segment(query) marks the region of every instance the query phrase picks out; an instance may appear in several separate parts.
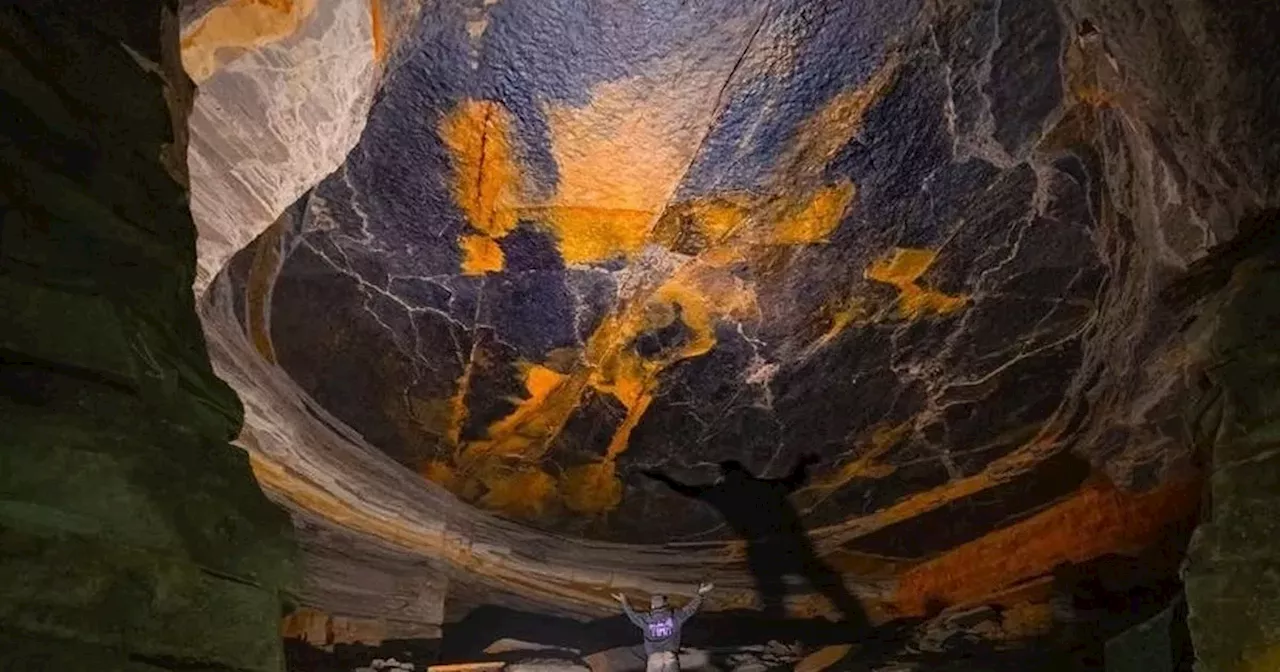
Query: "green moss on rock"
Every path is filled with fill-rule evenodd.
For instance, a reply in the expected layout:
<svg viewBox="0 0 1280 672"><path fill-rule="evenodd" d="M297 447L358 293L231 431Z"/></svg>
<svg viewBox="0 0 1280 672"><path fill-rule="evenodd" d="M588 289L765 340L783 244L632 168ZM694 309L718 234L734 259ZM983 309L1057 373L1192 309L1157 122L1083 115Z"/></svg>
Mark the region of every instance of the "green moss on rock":
<svg viewBox="0 0 1280 672"><path fill-rule="evenodd" d="M172 132L161 81L145 59L159 60L162 10L177 13L172 3L129 1L99 3L34 1L0 8L0 223L0 427L0 597L0 669L189 670L280 670L283 666L278 622L287 595L299 588L291 521L259 490L243 452L228 443L239 431L243 412L234 394L212 371L194 307L194 229L179 186L166 174L159 157Z"/></svg>
<svg viewBox="0 0 1280 672"><path fill-rule="evenodd" d="M1280 276L1280 268L1254 260L1238 268L1231 284L1208 311L1203 327L1208 332L1210 365L1203 401L1194 405L1199 416L1193 422L1209 452L1212 465L1206 520L1192 540L1184 573L1190 624L1200 672L1263 672L1280 659L1280 420Z"/></svg>

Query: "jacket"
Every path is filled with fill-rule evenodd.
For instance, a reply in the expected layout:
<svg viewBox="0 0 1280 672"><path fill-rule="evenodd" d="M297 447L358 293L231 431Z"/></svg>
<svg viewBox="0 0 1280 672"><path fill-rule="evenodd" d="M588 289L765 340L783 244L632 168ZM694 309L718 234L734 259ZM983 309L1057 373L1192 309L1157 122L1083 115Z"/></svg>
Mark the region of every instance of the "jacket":
<svg viewBox="0 0 1280 672"><path fill-rule="evenodd" d="M664 652L678 653L681 646L681 632L684 623L697 612L703 601L703 595L698 595L678 610L665 607L646 613L638 613L626 601L622 603L623 610L629 620L643 631L646 656Z"/></svg>

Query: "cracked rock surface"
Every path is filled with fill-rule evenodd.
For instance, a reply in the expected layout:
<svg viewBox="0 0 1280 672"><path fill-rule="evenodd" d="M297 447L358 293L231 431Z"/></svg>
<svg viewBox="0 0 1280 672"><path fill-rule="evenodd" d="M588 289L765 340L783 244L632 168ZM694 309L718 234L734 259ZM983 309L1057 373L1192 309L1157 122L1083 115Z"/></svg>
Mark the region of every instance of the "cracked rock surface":
<svg viewBox="0 0 1280 672"><path fill-rule="evenodd" d="M1001 603L982 636L995 641L1043 636L1064 619L1050 605L1054 568L1160 547L1197 513L1201 483L1182 419L1198 361L1179 334L1190 313L1157 300L1161 291L1210 248L1233 238L1240 217L1276 202L1275 78L1244 55L1274 10L1194 1L705 2L586 6L559 0L402 4L315 1L292 8L271 37L211 34L215 9L185 17L190 61L209 71L193 112L191 169L202 269L213 274L200 306L215 365L246 405L245 445L265 490L299 514L428 563L467 599L588 617L608 613L610 591L688 593L701 577L720 584L712 609L750 608L757 603L739 546L712 508L692 504L638 474L656 468L688 482L709 481L719 460L738 459L757 475L782 476L807 452L822 456L812 482L793 498L821 554L841 571L876 620L979 612ZM789 606L796 616L825 614L825 602L798 589Z"/></svg>

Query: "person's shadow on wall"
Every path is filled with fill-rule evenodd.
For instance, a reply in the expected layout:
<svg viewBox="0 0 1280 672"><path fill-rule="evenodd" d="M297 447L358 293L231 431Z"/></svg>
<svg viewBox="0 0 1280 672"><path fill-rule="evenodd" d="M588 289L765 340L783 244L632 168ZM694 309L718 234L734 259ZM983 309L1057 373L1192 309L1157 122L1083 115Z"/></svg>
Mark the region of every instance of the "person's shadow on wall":
<svg viewBox="0 0 1280 672"><path fill-rule="evenodd" d="M801 577L833 603L843 616L843 623L858 630L868 628L870 624L859 600L849 592L840 574L824 563L818 556L788 496L807 483L809 467L819 460L813 456L805 456L788 476L776 479L763 479L751 475L742 464L732 460L719 463L721 475L713 484L699 486L684 484L659 471L647 470L643 474L662 483L679 494L705 502L717 510L730 528L747 542L747 560L763 604L763 617L782 621L785 617L786 576Z"/></svg>

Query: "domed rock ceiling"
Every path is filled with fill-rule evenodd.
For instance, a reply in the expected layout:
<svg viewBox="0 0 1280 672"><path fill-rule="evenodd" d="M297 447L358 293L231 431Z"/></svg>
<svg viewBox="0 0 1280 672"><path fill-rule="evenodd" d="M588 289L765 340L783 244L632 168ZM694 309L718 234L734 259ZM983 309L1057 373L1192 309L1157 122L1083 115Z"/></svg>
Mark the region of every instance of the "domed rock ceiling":
<svg viewBox="0 0 1280 672"><path fill-rule="evenodd" d="M419 553L568 613L600 613L611 585L652 590L709 576L728 586L714 607L750 606L750 580L720 516L639 475L655 468L687 482L709 482L720 459L740 459L755 475L783 476L807 453L821 457L811 482L792 498L822 555L845 574L879 618L992 600L1065 564L1153 546L1196 512L1200 490L1180 421L1187 359L1176 334L1184 318L1154 298L1171 276L1232 232L1236 216L1256 201L1258 166L1242 146L1249 127L1226 132L1215 147L1192 141L1214 109L1229 54L1204 16L1189 14L1162 39L1114 44L1144 29L1127 11L1051 2L706 2L582 3L536 0L394 6L318 1L289 4L290 25L250 39L217 33L213 10L187 19L188 68L205 67L192 154L202 151L236 167L197 212L203 240L255 241L234 255L209 291L203 312L216 364L247 403L246 445L267 491L299 511ZM296 59L288 95L313 96L286 113L226 111L272 73L272 49ZM236 114L269 120L261 140L218 149L217 128L237 128ZM1182 42L1200 49L1202 72L1168 83L1161 70ZM304 165L296 203L268 172ZM245 158L295 136L294 158ZM306 72L304 54L319 54L316 68L356 73L341 82ZM1013 631L1035 633L1051 616L1036 606ZM1202 108L1198 119L1165 102L1176 93ZM354 145L332 174L312 154L326 156ZM206 245L202 265L222 264ZM1040 603L1026 591L1006 600ZM1173 16L1155 1L1150 17Z"/></svg>

